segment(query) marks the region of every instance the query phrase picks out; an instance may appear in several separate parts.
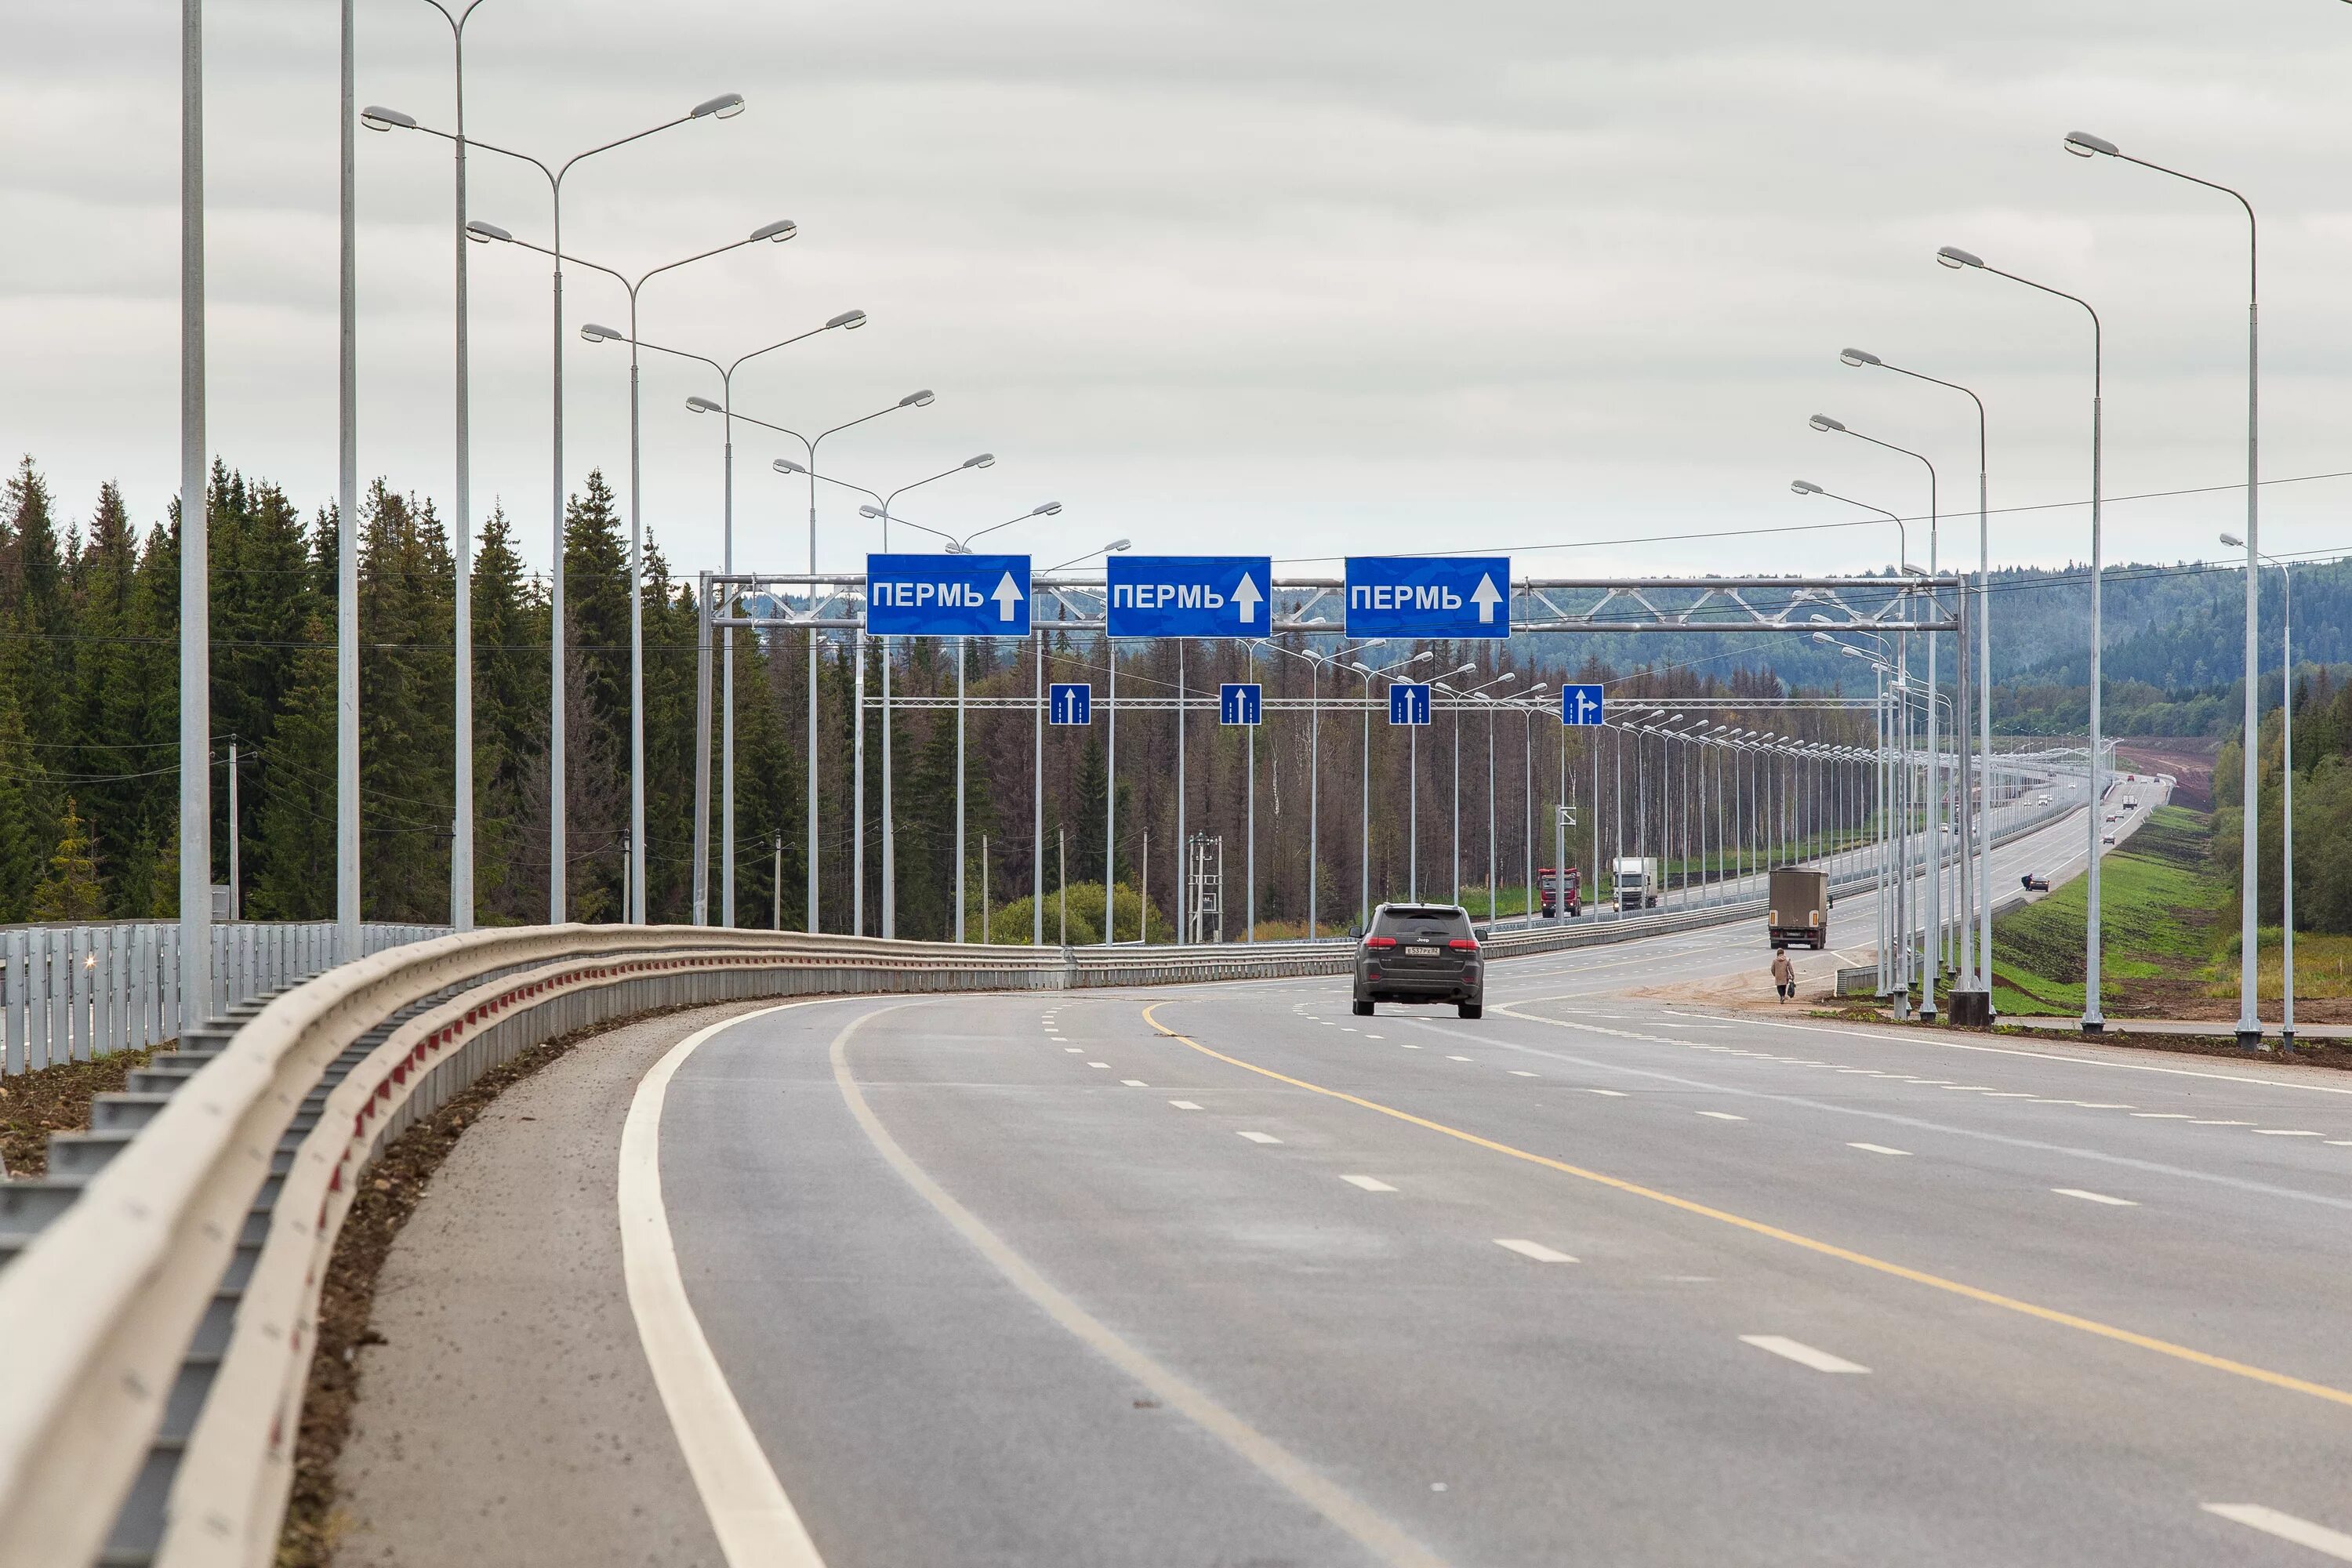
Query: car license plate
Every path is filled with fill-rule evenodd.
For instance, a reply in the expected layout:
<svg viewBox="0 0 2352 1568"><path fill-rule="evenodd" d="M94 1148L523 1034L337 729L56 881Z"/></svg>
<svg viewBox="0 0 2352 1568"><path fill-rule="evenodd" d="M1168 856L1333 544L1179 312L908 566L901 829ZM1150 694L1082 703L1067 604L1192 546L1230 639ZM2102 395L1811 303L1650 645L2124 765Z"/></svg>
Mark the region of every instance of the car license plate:
<svg viewBox="0 0 2352 1568"><path fill-rule="evenodd" d="M1404 950L1407 955L1418 957L1438 957L1440 950L1434 946L1418 945L1411 945Z"/></svg>

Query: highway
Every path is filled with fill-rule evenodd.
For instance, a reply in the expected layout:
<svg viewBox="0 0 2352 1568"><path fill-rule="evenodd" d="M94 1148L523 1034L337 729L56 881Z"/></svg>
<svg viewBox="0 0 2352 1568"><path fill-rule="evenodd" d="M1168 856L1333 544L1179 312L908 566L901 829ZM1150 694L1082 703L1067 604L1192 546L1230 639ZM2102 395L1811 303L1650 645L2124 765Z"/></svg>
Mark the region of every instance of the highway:
<svg viewBox="0 0 2352 1568"><path fill-rule="evenodd" d="M625 1089L635 1146L618 1145L623 1226L647 1201L666 1245L630 1255L630 1298L679 1436L645 1430L661 1406L639 1396L630 1437L647 1459L585 1506L554 1480L482 1477L552 1561L627 1561L599 1511L657 1517L668 1561L719 1561L703 1504L781 1492L720 1527L752 1538L781 1516L829 1563L2314 1563L2351 1552L2352 1352L2339 1331L2352 1204L2352 1088L2314 1068L1840 1024L1627 997L1628 988L1763 969L1763 942L1743 926L1496 965L1482 1022L1408 1007L1354 1019L1341 981L794 1004L661 1041L660 1067L634 1086L608 1072L585 1145L604 1172ZM607 1337L613 1366L571 1358L551 1375L626 1390L645 1364ZM718 1397L681 1402L676 1371L704 1343ZM363 1401L355 1508L380 1516ZM2003 852L2026 861L2082 832L2074 816ZM685 1310L650 1310L667 1277ZM466 1289L425 1263L412 1283ZM1838 910L1868 931L1866 899Z"/></svg>

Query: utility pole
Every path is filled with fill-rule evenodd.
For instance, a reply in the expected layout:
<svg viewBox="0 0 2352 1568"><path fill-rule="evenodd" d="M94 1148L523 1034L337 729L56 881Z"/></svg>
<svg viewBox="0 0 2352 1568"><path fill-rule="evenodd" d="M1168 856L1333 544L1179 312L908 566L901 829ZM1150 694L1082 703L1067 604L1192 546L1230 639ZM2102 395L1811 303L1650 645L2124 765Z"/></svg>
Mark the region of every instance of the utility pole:
<svg viewBox="0 0 2352 1568"><path fill-rule="evenodd" d="M354 30L354 0L341 0L341 240L339 385L339 491L337 599L337 863L338 960L346 963L361 957L360 934L359 597L357 559L358 463L356 448L356 306Z"/></svg>
<svg viewBox="0 0 2352 1568"><path fill-rule="evenodd" d="M183 1026L204 1020L213 1006L210 914L208 472L205 426L205 342L203 137L202 0L183 0L182 258L179 723L180 826L179 917Z"/></svg>

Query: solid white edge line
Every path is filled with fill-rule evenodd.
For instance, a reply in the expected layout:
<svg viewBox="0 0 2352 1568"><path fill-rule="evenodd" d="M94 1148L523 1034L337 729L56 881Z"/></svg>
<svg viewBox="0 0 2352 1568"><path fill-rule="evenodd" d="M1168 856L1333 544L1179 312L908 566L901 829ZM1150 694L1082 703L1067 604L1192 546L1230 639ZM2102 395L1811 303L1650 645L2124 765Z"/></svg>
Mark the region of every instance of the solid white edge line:
<svg viewBox="0 0 2352 1568"><path fill-rule="evenodd" d="M2201 1505L2203 1510L2345 1562L2352 1562L2352 1536L2260 1504L2244 1503L2230 1504L2209 1503Z"/></svg>
<svg viewBox="0 0 2352 1568"><path fill-rule="evenodd" d="M822 1557L761 1447L705 1336L684 1286L663 1201L659 1161L660 1123L668 1085L683 1063L706 1039L731 1026L814 1002L798 1002L747 1012L695 1031L666 1053L641 1079L627 1112L620 1144L617 1204L627 1295L647 1364L711 1525L730 1568L823 1568Z"/></svg>
<svg viewBox="0 0 2352 1568"><path fill-rule="evenodd" d="M1780 1335L1740 1335L1739 1342L1824 1373L1857 1374L1868 1373L1868 1368L1819 1349Z"/></svg>

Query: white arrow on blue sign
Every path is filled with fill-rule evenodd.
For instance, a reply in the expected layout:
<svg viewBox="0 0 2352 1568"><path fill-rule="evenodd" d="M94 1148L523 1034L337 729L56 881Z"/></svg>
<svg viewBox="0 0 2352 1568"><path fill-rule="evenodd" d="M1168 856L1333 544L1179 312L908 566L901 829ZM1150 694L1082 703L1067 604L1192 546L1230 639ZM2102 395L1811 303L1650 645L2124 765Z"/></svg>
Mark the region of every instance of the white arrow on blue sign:
<svg viewBox="0 0 2352 1568"><path fill-rule="evenodd" d="M1346 563L1345 630L1350 637L1507 638L1510 636L1510 563L1507 557L1349 557Z"/></svg>
<svg viewBox="0 0 2352 1568"><path fill-rule="evenodd" d="M1265 635L1270 624L1271 559L1267 557L1113 555L1107 563L1108 632L1117 637L1225 637Z"/></svg>
<svg viewBox="0 0 2352 1568"><path fill-rule="evenodd" d="M1603 687L1598 684L1573 684L1562 686L1561 693L1561 720L1565 726L1595 726L1603 724L1605 707Z"/></svg>
<svg viewBox="0 0 2352 1568"><path fill-rule="evenodd" d="M1053 683L1050 689L1049 706L1049 722L1056 726L1086 726L1090 724L1091 683Z"/></svg>
<svg viewBox="0 0 2352 1568"><path fill-rule="evenodd" d="M1391 725L1425 726L1431 722L1431 685L1427 683L1401 683L1391 684L1389 689L1390 709L1389 721Z"/></svg>
<svg viewBox="0 0 2352 1568"><path fill-rule="evenodd" d="M1026 636L1030 629L1031 558L1025 555L927 554L868 554L866 630L876 636Z"/></svg>
<svg viewBox="0 0 2352 1568"><path fill-rule="evenodd" d="M1262 685L1255 683L1227 683L1220 685L1220 723L1225 725L1255 726L1261 722L1262 702Z"/></svg>

